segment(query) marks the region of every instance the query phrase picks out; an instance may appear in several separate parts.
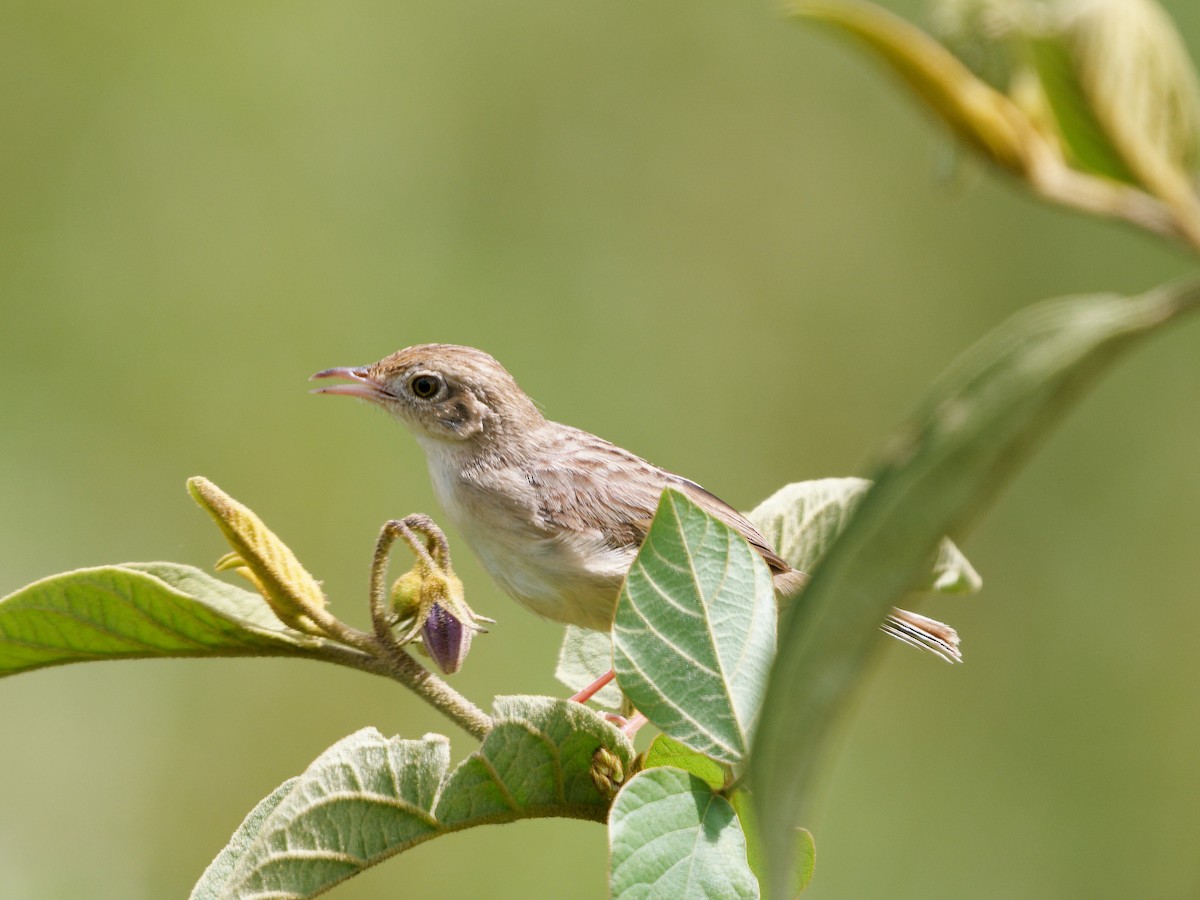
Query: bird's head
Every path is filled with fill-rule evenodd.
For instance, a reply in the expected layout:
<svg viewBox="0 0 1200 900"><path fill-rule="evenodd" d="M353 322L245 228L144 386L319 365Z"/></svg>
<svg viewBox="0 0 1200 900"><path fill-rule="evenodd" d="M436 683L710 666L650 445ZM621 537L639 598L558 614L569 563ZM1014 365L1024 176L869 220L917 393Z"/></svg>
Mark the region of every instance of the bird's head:
<svg viewBox="0 0 1200 900"><path fill-rule="evenodd" d="M369 366L329 368L313 375L312 379L343 378L350 382L315 389L313 393L336 394L362 398L375 403L408 426L417 437L449 442L495 439L501 435L526 432L545 422L541 413L508 372L491 355L471 347L443 344L423 344L402 349Z"/></svg>

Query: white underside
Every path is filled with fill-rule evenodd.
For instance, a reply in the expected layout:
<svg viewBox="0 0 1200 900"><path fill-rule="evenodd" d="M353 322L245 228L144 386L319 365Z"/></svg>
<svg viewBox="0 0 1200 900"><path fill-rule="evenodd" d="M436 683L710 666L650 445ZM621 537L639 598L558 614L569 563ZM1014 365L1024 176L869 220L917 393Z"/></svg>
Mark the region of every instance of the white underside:
<svg viewBox="0 0 1200 900"><path fill-rule="evenodd" d="M547 535L537 525L531 487L519 480L519 473L511 473L513 483L505 483L505 473L488 472L489 484L482 487L462 474L453 448L437 440L425 440L424 444L435 493L449 518L498 585L522 606L550 620L597 630L610 629L620 586L636 554L633 549L616 550L605 545L599 533Z"/></svg>

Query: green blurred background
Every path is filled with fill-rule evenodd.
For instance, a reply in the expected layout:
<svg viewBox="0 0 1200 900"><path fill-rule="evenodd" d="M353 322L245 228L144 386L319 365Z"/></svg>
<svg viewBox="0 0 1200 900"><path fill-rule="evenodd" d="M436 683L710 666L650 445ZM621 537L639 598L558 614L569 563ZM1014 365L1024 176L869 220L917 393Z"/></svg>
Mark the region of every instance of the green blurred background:
<svg viewBox="0 0 1200 900"><path fill-rule="evenodd" d="M184 493L184 478L201 472L255 508L324 581L343 617L362 623L370 544L384 518L436 509L418 446L386 418L355 403L308 396L307 375L326 366L366 363L407 344L433 340L477 344L500 358L551 416L605 435L749 508L786 481L855 473L932 378L969 343L1025 303L1069 292L1140 290L1195 269L1189 257L1124 228L1041 207L988 172L942 179L942 138L875 66L823 33L783 21L768 4L573 0L124 3L6 0L0 12L0 373L0 594L70 567L161 558L208 566L224 551L216 530ZM959 626L968 663L953 669L897 645L886 656L845 731L813 826L819 852L812 898L1200 897L1200 613L1196 543L1200 528L1200 326L1192 321L1143 347L1086 399L963 545L986 580L979 598L935 600L922 608ZM62 667L0 682L0 894L7 898L181 898L253 803L335 740L367 724L407 736L448 731L460 757L473 741L388 682L311 663L269 660L132 662ZM597 825L543 820L464 833L428 844L335 890L339 897L605 897L606 839ZM474 607L499 619L455 683L483 703L495 693L563 693L551 675L560 631L501 597L463 549L457 559ZM1167 3L1197 55L1200 5Z"/></svg>

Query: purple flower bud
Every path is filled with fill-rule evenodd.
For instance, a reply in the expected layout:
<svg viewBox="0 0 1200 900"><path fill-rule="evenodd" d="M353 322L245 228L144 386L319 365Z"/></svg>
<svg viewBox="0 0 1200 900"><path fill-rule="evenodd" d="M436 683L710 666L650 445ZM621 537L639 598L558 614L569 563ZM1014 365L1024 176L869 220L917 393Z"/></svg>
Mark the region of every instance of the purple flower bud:
<svg viewBox="0 0 1200 900"><path fill-rule="evenodd" d="M447 674L453 674L459 670L469 651L473 635L473 629L464 627L462 623L440 604L434 603L422 628L423 642L431 657L442 671Z"/></svg>

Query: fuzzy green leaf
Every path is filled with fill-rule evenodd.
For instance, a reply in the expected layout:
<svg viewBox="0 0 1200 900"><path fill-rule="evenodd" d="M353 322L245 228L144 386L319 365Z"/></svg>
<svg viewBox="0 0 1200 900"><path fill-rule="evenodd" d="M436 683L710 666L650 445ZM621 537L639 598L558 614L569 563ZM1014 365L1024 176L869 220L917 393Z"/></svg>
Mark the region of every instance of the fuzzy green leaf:
<svg viewBox="0 0 1200 900"><path fill-rule="evenodd" d="M257 838L266 819L290 793L299 778L294 777L287 780L256 805L234 833L228 844L208 866L189 896L189 900L221 900L229 895L223 892L238 862Z"/></svg>
<svg viewBox="0 0 1200 900"><path fill-rule="evenodd" d="M759 898L759 885L747 862L745 838L731 804L698 778L681 770L666 767L643 770L620 791L613 805L609 828L611 860L610 892L614 900L649 900L654 897L675 900L712 900L716 898Z"/></svg>
<svg viewBox="0 0 1200 900"><path fill-rule="evenodd" d="M724 763L736 763L744 757L759 712L765 678L774 651L776 608L771 575L764 561L736 531L709 515L682 493L667 490L620 594L613 630L614 666L621 689L639 711L664 732L689 747Z"/></svg>
<svg viewBox="0 0 1200 900"><path fill-rule="evenodd" d="M432 810L449 761L449 741L433 734L422 740L386 739L374 728L366 728L338 742L320 755L296 781L291 790L261 824L251 844L244 848L217 897L273 896L278 897L309 897L391 854L435 836L440 831Z"/></svg>
<svg viewBox="0 0 1200 900"><path fill-rule="evenodd" d="M550 697L496 697L495 725L478 750L455 770L447 781L436 811L439 822L445 827L465 827L485 821L502 821L541 815L568 815L579 818L602 818L609 802L595 786L591 774L593 755L602 747L619 757L625 773L631 771L634 754L628 738L593 711L580 704Z"/></svg>
<svg viewBox="0 0 1200 900"><path fill-rule="evenodd" d="M581 690L612 669L612 639L610 634L567 625L555 674L559 681L573 691ZM615 683L610 682L593 696L592 701L602 708L616 711L621 709L623 700L621 692Z"/></svg>
<svg viewBox="0 0 1200 900"><path fill-rule="evenodd" d="M783 487L746 515L791 566L810 573L848 523L854 511L872 485L867 479L849 477L823 479L794 483ZM913 589L957 593L977 592L982 583L978 574L958 548L948 539L944 539Z"/></svg>
<svg viewBox="0 0 1200 900"><path fill-rule="evenodd" d="M913 418L885 445L874 486L814 572L801 603L791 605L781 627L780 649L771 675L750 772L767 857L771 897L787 897L796 851L791 831L811 812L811 794L828 735L863 680L881 641L876 625L915 580L944 534L960 535L1070 403L1129 346L1179 315L1200 305L1200 284L1156 290L1138 297L1094 296L1052 301L1027 309L996 329L958 360L934 385Z"/></svg>
<svg viewBox="0 0 1200 900"><path fill-rule="evenodd" d="M257 655L303 653L315 640L283 627L259 595L222 582L193 567L169 563L134 563L77 570L40 580L0 600L0 676L65 663L105 659Z"/></svg>
<svg viewBox="0 0 1200 900"><path fill-rule="evenodd" d="M634 750L625 736L595 713L576 703L546 697L497 697L495 725L478 750L450 772L448 739L430 734L420 740L388 739L371 727L352 734L323 752L298 778L269 814L240 829L222 855L234 863L221 865L220 855L198 884L193 897L310 897L374 864L435 837L469 827L541 816L561 816L604 822L611 800L596 787L592 776L593 758L602 747L628 772L632 766Z"/></svg>

